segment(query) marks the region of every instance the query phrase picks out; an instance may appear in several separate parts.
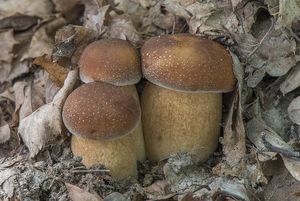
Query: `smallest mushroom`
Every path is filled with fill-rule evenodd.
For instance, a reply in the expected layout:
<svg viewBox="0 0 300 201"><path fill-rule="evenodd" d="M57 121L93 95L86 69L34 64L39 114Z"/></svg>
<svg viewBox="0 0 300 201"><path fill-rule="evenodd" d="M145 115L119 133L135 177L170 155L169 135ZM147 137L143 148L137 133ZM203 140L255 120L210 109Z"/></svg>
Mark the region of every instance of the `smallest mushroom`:
<svg viewBox="0 0 300 201"><path fill-rule="evenodd" d="M103 164L109 169L112 176L117 179L123 179L129 176L135 177L137 173L136 167L137 155L134 138L136 136L133 132L140 122L141 112L139 104L135 97L128 92L132 89L125 87L120 87L100 82L93 82L82 85L71 93L68 97L63 108L63 121L67 128L73 135L71 145L72 150L75 155L82 157L83 163L88 167L95 164Z"/></svg>

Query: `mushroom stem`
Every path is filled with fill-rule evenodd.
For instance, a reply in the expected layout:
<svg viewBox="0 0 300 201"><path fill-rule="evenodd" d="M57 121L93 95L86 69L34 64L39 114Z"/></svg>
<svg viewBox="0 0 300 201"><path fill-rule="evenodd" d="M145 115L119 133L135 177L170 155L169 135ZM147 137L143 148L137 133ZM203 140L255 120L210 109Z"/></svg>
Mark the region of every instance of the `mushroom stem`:
<svg viewBox="0 0 300 201"><path fill-rule="evenodd" d="M137 177L137 159L142 156L138 154L135 146L132 146L133 142L138 142L141 134L139 126L131 132L125 136L118 139L101 141L102 140L95 140L84 138L79 137L75 135L72 135L71 147L73 154L77 156L82 157L82 161L85 166L89 167L96 164L102 164L110 170L110 175L117 180L121 180L131 176L132 177ZM142 149L139 146L138 149Z"/></svg>
<svg viewBox="0 0 300 201"><path fill-rule="evenodd" d="M220 133L220 126L222 111L222 93L188 93L175 91L160 87L149 82L145 87L142 95L142 99L141 103L142 107L142 118L144 130L144 136L149 160L154 161L159 161L164 159L177 152L189 152L196 161L204 161L208 159L210 155L214 152L218 144L218 140Z"/></svg>

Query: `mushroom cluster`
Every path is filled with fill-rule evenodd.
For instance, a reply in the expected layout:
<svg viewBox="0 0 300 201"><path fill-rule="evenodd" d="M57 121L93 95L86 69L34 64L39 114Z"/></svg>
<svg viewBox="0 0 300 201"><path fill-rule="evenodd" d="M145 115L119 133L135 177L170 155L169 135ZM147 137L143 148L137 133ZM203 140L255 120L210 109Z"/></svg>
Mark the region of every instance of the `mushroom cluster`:
<svg viewBox="0 0 300 201"><path fill-rule="evenodd" d="M71 148L74 155L82 157L83 162L87 167L97 164L103 164L109 169L112 176L117 179L123 179L130 176L137 177L137 160L143 161L145 158L145 149L141 123L141 113L138 95L134 84L138 82L141 78L141 73L140 64L137 52L133 46L126 41L118 39L103 39L89 44L84 50L79 61L80 79L85 83L71 93L66 100L63 110L63 120L68 130L72 133Z"/></svg>
<svg viewBox="0 0 300 201"><path fill-rule="evenodd" d="M136 160L144 161L147 153L147 158L152 161L160 161L177 152L189 152L196 161L205 161L215 150L218 144L222 111L222 92L228 92L234 89L236 81L232 69L232 60L228 51L216 42L187 34L177 34L154 37L145 42L141 50L142 70L136 49L128 42L118 39L103 39L92 43L86 47L82 54L79 62L80 78L85 83L71 93L65 103L63 110L63 119L66 126L72 134L71 147L74 155L82 157L83 163L87 166L98 164L104 164L110 171L111 175L117 179L123 179L129 176L137 176ZM138 95L134 85L141 79L142 71L145 78L149 81L143 89L141 100L141 109Z"/></svg>

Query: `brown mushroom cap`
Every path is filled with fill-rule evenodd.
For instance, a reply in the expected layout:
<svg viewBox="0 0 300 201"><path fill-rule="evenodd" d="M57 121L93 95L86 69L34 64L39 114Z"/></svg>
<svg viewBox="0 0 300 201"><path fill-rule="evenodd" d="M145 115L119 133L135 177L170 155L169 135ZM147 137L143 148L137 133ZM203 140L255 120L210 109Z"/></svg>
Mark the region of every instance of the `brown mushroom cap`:
<svg viewBox="0 0 300 201"><path fill-rule="evenodd" d="M71 93L68 97L63 108L63 120L65 125L70 132L84 138L106 140L118 138L131 132L138 124L140 120L141 114L139 103L133 96L128 93L128 89L125 87L120 87L100 82L93 82L82 85Z"/></svg>
<svg viewBox="0 0 300 201"><path fill-rule="evenodd" d="M84 50L81 56L79 61L80 75L81 80L86 83L96 81L100 81L120 86L128 85L137 83L141 78L141 71L139 58L136 49L128 42L124 40L118 39L103 39L94 42L88 45Z"/></svg>
<svg viewBox="0 0 300 201"><path fill-rule="evenodd" d="M152 38L145 42L141 50L142 58L142 68L144 76L151 82L159 86L177 91L192 92L226 92L231 91L234 89L236 81L232 67L232 59L228 51L222 46L214 41L198 37L188 34L178 34L176 35L165 35Z"/></svg>

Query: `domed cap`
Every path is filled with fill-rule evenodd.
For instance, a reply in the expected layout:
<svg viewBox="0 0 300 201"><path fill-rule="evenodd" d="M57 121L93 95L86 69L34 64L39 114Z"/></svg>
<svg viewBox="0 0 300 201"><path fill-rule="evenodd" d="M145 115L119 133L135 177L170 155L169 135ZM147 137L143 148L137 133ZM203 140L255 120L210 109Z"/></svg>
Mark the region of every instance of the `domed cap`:
<svg viewBox="0 0 300 201"><path fill-rule="evenodd" d="M152 38L145 42L141 50L142 58L142 69L145 77L151 82L159 86L178 91L191 92L226 92L231 91L234 89L236 81L232 67L232 59L228 51L222 46L214 41L198 37L188 34L178 34L176 35L165 35Z"/></svg>
<svg viewBox="0 0 300 201"><path fill-rule="evenodd" d="M140 120L141 112L138 101L133 96L128 94L128 90L125 88L112 85L101 82L93 82L82 85L71 93L66 100L63 109L63 120L66 127L73 134L85 138L103 140L107 140L120 137L127 134L137 126Z"/></svg>
<svg viewBox="0 0 300 201"><path fill-rule="evenodd" d="M81 80L86 83L96 81L100 81L108 83L119 86L129 85L137 83L141 78L141 70L139 58L136 49L128 42L124 40L118 39L103 39L94 42L88 45L84 50L81 56L79 61L80 75Z"/></svg>

